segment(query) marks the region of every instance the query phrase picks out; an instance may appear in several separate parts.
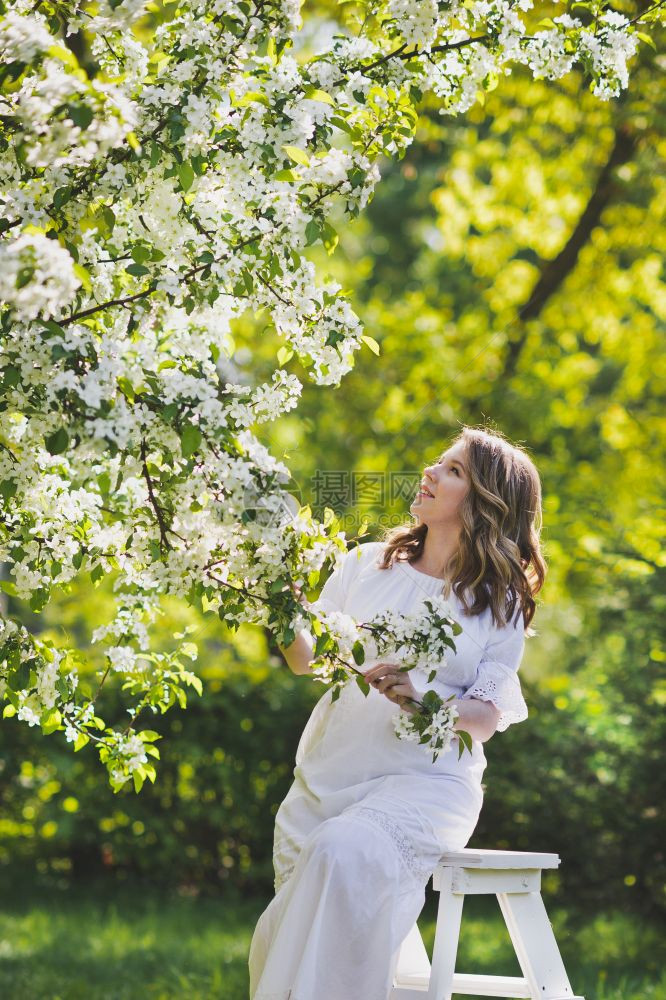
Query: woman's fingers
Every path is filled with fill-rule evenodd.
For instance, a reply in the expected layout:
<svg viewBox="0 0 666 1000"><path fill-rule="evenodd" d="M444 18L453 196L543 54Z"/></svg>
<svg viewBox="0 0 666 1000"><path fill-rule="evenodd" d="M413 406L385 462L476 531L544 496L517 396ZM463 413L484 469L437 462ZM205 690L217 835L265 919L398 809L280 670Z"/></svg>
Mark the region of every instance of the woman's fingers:
<svg viewBox="0 0 666 1000"><path fill-rule="evenodd" d="M376 665L366 672L364 676L367 682L372 683L384 676L398 672L398 665L393 663L381 663ZM404 677L404 672L399 675Z"/></svg>
<svg viewBox="0 0 666 1000"><path fill-rule="evenodd" d="M394 663L379 663L369 670L364 675L366 682L372 685L379 693L383 694L394 703L401 704L406 701L418 700L418 695L406 671L400 669L399 665Z"/></svg>
<svg viewBox="0 0 666 1000"><path fill-rule="evenodd" d="M404 682L404 678L396 676L395 674L391 674L379 680L376 686L378 690L382 693L386 692L389 689L395 687L403 687L407 690L407 686Z"/></svg>

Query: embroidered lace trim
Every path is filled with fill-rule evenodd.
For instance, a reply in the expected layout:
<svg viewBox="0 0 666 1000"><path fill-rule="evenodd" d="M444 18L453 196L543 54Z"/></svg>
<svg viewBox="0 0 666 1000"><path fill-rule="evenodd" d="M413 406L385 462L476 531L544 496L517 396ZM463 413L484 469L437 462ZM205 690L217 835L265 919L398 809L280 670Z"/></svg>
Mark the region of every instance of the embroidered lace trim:
<svg viewBox="0 0 666 1000"><path fill-rule="evenodd" d="M496 731L503 731L511 724L523 721L528 717L527 706L522 695L520 684L515 671L498 661L482 661L478 668L475 683L460 696L465 699L474 697L484 701L491 701L501 713Z"/></svg>
<svg viewBox="0 0 666 1000"><path fill-rule="evenodd" d="M275 893L277 893L282 886L286 883L293 873L294 865L292 865L287 869L282 870L275 876L274 885Z"/></svg>
<svg viewBox="0 0 666 1000"><path fill-rule="evenodd" d="M409 874L419 882L427 881L432 874L435 866L425 864L424 859L419 856L410 840L398 824L389 817L385 812L366 806L354 807L350 817L361 819L383 830L391 839L399 855L402 864ZM276 871L274 881L275 894L288 881L292 874L295 866L295 862ZM273 854L275 867L275 858L281 854L282 845L279 841L275 846Z"/></svg>
<svg viewBox="0 0 666 1000"><path fill-rule="evenodd" d="M425 865L423 859L419 856L410 840L398 824L393 821L386 813L370 807L365 806L354 809L354 817L362 818L379 827L391 838L397 850L403 865L410 875L419 882L427 881L433 871L433 866Z"/></svg>
<svg viewBox="0 0 666 1000"><path fill-rule="evenodd" d="M274 886L276 894L282 886L290 877L293 872L295 865L295 861L284 868L277 870L276 859L285 851L293 849L293 842L285 840L281 840L274 843L273 856L273 860L275 871Z"/></svg>

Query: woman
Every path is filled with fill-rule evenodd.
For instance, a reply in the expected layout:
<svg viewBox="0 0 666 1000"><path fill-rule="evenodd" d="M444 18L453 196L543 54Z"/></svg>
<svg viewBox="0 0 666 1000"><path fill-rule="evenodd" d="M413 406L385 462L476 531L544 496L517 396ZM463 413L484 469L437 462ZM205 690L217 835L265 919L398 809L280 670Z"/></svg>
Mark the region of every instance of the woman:
<svg viewBox="0 0 666 1000"><path fill-rule="evenodd" d="M455 639L456 649L429 685L427 669L399 673L397 664L382 662L363 668L371 688L366 699L356 684L347 684L336 702L327 690L315 707L297 747L293 784L276 814L274 857L276 895L258 921L250 947L250 1000L388 1000L399 948L423 907L426 884L442 853L465 847L477 823L483 796L481 781L486 763L482 742L528 715L516 675L546 569L540 550L541 490L538 473L528 456L496 433L465 427L449 448L428 468L410 508L417 524L390 530L382 543L368 543L351 550L328 579L313 609L343 611L364 622L381 610L415 611L427 598L443 593L463 630ZM459 716L455 727L471 733L474 748L458 759L458 739L435 761L423 746L396 738L392 717L431 687L444 697L455 695ZM305 630L282 652L294 674L309 673L313 639Z"/></svg>

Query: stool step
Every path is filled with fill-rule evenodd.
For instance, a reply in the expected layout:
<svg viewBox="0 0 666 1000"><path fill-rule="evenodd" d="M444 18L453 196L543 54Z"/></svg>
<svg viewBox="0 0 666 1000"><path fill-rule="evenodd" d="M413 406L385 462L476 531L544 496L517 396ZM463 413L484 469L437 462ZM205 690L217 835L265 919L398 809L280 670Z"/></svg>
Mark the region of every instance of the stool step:
<svg viewBox="0 0 666 1000"><path fill-rule="evenodd" d="M557 868L561 862L558 854L492 850L479 850L467 848L456 852L448 852L440 858L439 865L445 867L453 866L466 868L513 869L519 870L529 868L548 869Z"/></svg>
<svg viewBox="0 0 666 1000"><path fill-rule="evenodd" d="M522 998L529 1000L533 995L526 979L517 977L456 973L453 978L452 995L467 995L517 999ZM418 1000L428 991L430 976L413 973L397 976L391 996L392 1000ZM568 994L560 997L549 997L548 1000L584 1000L583 997Z"/></svg>
<svg viewBox="0 0 666 1000"><path fill-rule="evenodd" d="M475 995L490 997L519 998L532 998L533 995L527 980L521 977L513 977L493 976L474 974L455 974L453 978L453 985L452 994ZM556 997L549 996L547 1000L585 1000L581 997L576 997L568 994L564 996Z"/></svg>
<svg viewBox="0 0 666 1000"><path fill-rule="evenodd" d="M531 998L531 993L527 980L521 977L507 977L480 975L454 974L452 994L477 995L492 997L519 998ZM431 977L413 973L399 976L395 982L395 988L400 989L408 988L414 990L427 991ZM402 997L403 993L397 994Z"/></svg>
<svg viewBox="0 0 666 1000"><path fill-rule="evenodd" d="M453 994L474 995L480 995L490 997L519 998L528 998L532 996L529 984L524 977L513 977L467 974L455 974L453 978Z"/></svg>

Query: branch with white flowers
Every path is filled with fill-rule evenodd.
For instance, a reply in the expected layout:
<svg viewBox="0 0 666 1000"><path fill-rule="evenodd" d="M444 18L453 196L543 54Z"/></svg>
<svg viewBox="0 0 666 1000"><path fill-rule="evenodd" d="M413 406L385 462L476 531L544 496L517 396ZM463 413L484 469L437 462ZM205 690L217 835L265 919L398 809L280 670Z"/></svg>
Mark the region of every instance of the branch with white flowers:
<svg viewBox="0 0 666 1000"><path fill-rule="evenodd" d="M11 616L0 626L0 695L7 713L49 732L62 730L76 749L94 742L115 789L155 778L153 736L137 727L139 713L166 711L202 685L185 663L198 655L187 633L179 633L167 655L151 650L151 633L163 595L174 595L236 627L244 622L263 625L285 646L304 621L293 587L315 588L324 563L347 549L334 517L318 522L286 492L290 471L259 442L252 429L297 407L304 377L334 387L351 368L362 343L375 350L339 283L320 279L312 259L313 245L335 252L338 224L348 224L366 207L379 180L379 157L402 157L414 138L422 95L434 95L443 114L462 114L518 64L552 80L582 66L599 98L615 97L627 85L627 64L638 46L638 29L659 15L659 4L632 21L596 0L545 22L533 0L480 0L470 3L429 0L363 0L341 8L336 32L303 34L298 0L180 0L158 24L144 0L16 0L0 16L0 558L11 570L4 591L39 614L55 593L86 573L94 586L113 576L115 615L90 636L106 653L98 691L113 680L123 685L131 721L129 728L107 724L100 705L77 683L81 651L44 645ZM276 338L276 367L269 381L255 384L251 358L241 368L232 333L234 322L259 318Z"/></svg>
<svg viewBox="0 0 666 1000"><path fill-rule="evenodd" d="M331 686L333 702L338 699L342 690L354 680L367 698L370 687L360 666L368 662L378 662L387 658L400 664L398 669L403 672L419 669L429 671L428 683L432 683L440 671L445 672L447 653L456 651L454 637L463 630L451 613L450 605L441 597L433 597L423 602L423 608L409 614L388 610L377 614L370 621L359 623L351 616L340 612L319 613L310 623L316 637L311 672L315 679ZM398 738L417 743L433 753L433 762L449 748L454 738L458 736L458 756L472 749L472 739L466 731L453 729L458 716L453 696L444 700L433 690L427 690L421 699L404 698L410 708L394 716L394 730Z"/></svg>

